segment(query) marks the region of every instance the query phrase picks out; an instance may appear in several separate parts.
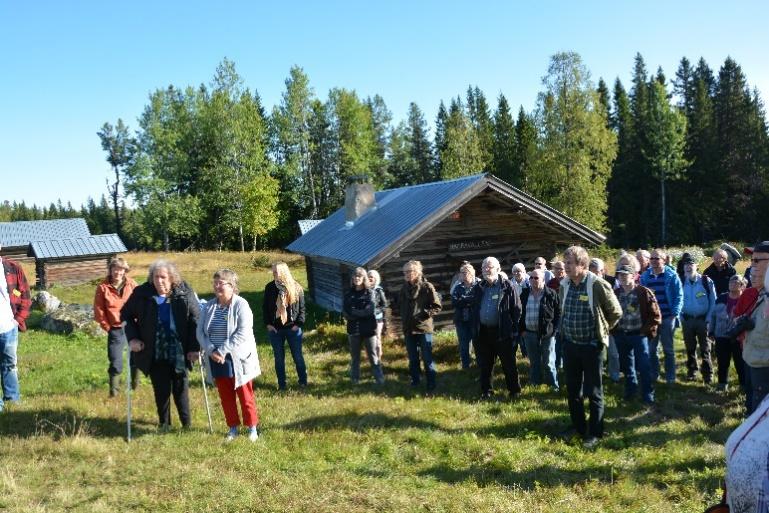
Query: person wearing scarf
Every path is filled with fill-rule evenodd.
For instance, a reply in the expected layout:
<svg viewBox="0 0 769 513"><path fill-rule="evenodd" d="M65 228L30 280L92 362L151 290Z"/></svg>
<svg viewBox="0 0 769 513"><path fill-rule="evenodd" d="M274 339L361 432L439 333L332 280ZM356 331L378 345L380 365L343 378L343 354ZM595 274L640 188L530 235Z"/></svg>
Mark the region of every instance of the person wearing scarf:
<svg viewBox="0 0 769 513"><path fill-rule="evenodd" d="M307 386L307 372L302 349L302 329L305 318L305 306L303 289L293 278L287 265L281 261L272 265L272 272L274 280L266 285L263 304L263 319L274 354L276 375L278 380L278 389L282 391L287 389L285 365L285 344L287 341L296 369L299 387L303 388Z"/></svg>
<svg viewBox="0 0 769 513"><path fill-rule="evenodd" d="M147 282L135 288L121 310L121 318L125 325L125 332L132 354L132 363L151 379L158 413L160 431L167 431L171 426L170 407L170 398L172 394L183 427L190 427L191 423L188 394L189 390L188 371L192 369L192 363L198 359L199 349L196 332L200 308L196 294L188 284L182 280L175 266L165 260L157 260L150 266Z"/></svg>

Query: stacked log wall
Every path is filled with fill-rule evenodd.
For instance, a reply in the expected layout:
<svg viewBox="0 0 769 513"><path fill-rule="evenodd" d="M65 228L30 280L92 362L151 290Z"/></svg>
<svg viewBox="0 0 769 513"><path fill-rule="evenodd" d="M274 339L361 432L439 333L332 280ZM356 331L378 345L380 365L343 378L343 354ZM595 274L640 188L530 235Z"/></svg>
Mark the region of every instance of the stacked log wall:
<svg viewBox="0 0 769 513"><path fill-rule="evenodd" d="M107 275L107 268L109 257L100 256L92 258L84 259L38 260L36 265L37 271L37 277L36 282L38 287L44 289L55 285L62 286L67 286L85 283L103 278Z"/></svg>

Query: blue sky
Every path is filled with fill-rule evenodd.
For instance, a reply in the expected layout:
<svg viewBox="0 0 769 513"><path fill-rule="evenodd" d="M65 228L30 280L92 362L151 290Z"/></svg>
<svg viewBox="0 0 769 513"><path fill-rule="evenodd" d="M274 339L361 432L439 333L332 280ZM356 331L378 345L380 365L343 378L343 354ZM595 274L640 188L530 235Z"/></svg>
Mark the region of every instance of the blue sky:
<svg viewBox="0 0 769 513"><path fill-rule="evenodd" d="M683 56L695 62L702 56L716 72L727 56L733 56L766 102L769 97L768 32L769 2L761 0L726 3L721 1L633 2L564 1L514 2L389 1L385 2L179 2L0 1L0 176L5 184L0 199L46 205L59 199L79 207L90 196L98 199L105 191L110 172L96 133L102 124L121 118L133 129L151 91L168 85L183 86L210 82L217 64L225 57L234 61L247 86L258 91L269 111L279 100L291 65L303 66L318 97L325 99L331 87L355 89L361 97L380 93L397 121L404 118L409 102L416 101L432 124L439 102L464 93L470 84L481 87L493 107L502 92L514 108L533 109L550 56L559 51L578 51L595 80L602 76L610 86L618 76L628 88L635 53L641 52L651 73L660 65L670 80Z"/></svg>

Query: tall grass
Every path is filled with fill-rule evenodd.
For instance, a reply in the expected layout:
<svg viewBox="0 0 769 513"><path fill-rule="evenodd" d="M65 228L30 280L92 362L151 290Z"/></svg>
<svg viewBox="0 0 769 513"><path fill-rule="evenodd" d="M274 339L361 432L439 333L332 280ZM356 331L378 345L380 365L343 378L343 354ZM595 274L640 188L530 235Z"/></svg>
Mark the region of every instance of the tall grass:
<svg viewBox="0 0 769 513"><path fill-rule="evenodd" d="M506 511L697 512L716 497L723 472L723 442L743 414L737 392L721 395L699 383L657 384L657 406L647 409L637 401L623 402L621 385L607 385L607 435L595 451L584 450L579 440L562 440L558 435L569 423L564 393L552 393L545 387L525 387L521 399L478 402L477 371L460 371L455 338L449 333L436 337L435 355L439 366L438 396L429 399L410 387L404 349L398 341L386 341L384 358L387 384L377 389L364 366L362 385L352 386L347 375L348 356L343 327L326 319L316 309L309 324L305 350L311 387L300 391L289 359L289 392L276 392L272 353L259 321L256 330L264 375L255 381L263 433L256 445L243 437L228 445L222 440L226 428L215 392L209 390L216 433L209 436L199 373L191 374L192 430L158 434L151 387L146 377L134 397L134 441L125 443L125 398L107 398L106 341L81 335L55 336L33 328L21 336L19 369L23 400L0 414L0 511L162 511L177 512L200 511ZM238 254L173 255L186 279L205 297L213 270L224 265L241 273L242 289L256 314L261 314L261 290L270 277L267 270L252 271ZM90 298L91 286L56 291L64 299ZM135 270L144 267L157 255L135 254L129 260ZM305 278L299 262L290 263L301 280ZM524 383L527 364L518 362Z"/></svg>

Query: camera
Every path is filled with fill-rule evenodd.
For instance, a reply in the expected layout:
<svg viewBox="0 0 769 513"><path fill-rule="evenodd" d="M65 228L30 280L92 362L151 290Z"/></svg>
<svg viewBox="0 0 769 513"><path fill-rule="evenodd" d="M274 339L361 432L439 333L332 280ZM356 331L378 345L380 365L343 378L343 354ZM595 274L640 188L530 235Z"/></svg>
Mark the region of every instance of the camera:
<svg viewBox="0 0 769 513"><path fill-rule="evenodd" d="M733 321L730 327L726 330L725 337L735 339L743 332L749 331L755 328L755 321L751 317L747 316L740 316Z"/></svg>

